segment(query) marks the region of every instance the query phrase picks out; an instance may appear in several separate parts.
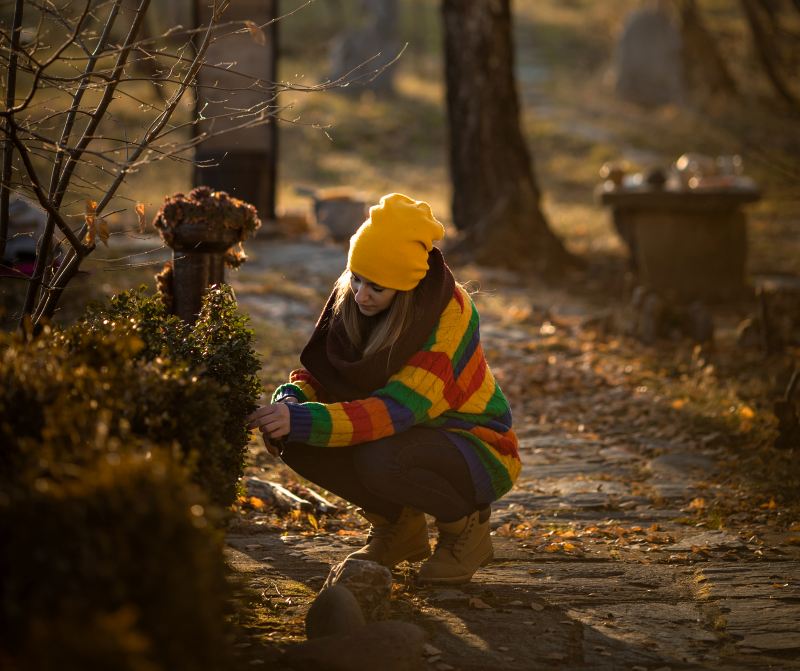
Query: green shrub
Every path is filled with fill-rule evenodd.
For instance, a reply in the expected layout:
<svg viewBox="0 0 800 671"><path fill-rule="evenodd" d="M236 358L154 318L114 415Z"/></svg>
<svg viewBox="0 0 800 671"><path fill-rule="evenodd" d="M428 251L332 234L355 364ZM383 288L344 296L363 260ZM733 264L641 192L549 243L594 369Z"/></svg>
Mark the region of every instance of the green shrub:
<svg viewBox="0 0 800 671"><path fill-rule="evenodd" d="M115 296L107 306L94 306L81 322L63 331L46 333L30 344L6 335L0 342L0 475L0 483L29 482L41 476L60 479L64 472L104 456L108 439L116 438L128 445L137 443L128 438L137 437L142 450L152 445L175 446L194 467L195 479L216 503L227 507L235 498L237 481L241 475L246 445L245 416L255 409L260 387L257 377L258 364L245 318L238 314L230 288L209 291L194 329L166 312L157 296L148 296L141 290Z"/></svg>
<svg viewBox="0 0 800 671"><path fill-rule="evenodd" d="M263 390L258 375L260 364L252 346L253 334L247 327L247 319L238 312L231 288L225 286L208 292L191 335L196 354L192 361L199 367L201 377L212 380L217 384L218 398L223 410L223 423L222 432L229 449L217 452L219 459L216 467L234 482L242 475L244 455L249 438L245 418L257 408L256 402Z"/></svg>
<svg viewBox="0 0 800 671"><path fill-rule="evenodd" d="M135 447L111 443L107 456L88 467L74 470L73 477L60 482L39 478L31 489L0 494L0 652L3 668L26 670L121 669L133 671L228 669L231 631L227 623L230 600L223 557L221 533L209 521L201 492L189 482L187 470L161 449L138 455Z"/></svg>
<svg viewBox="0 0 800 671"><path fill-rule="evenodd" d="M14 669L116 669L146 671L230 668L229 594L223 561L221 534L209 519L207 500L226 507L234 499L247 441L244 420L260 391L250 333L228 287L208 293L198 323L192 328L167 313L159 299L140 290L116 296L106 305L92 307L81 322L63 330L47 330L31 343L12 335L0 336L0 667Z"/></svg>

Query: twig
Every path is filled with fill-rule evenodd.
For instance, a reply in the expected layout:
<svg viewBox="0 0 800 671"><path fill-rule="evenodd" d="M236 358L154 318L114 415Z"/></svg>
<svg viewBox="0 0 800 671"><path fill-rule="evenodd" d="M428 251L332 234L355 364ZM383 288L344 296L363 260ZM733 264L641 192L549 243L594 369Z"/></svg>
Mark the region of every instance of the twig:
<svg viewBox="0 0 800 671"><path fill-rule="evenodd" d="M4 257L8 232L9 218L10 191L8 184L11 176L13 153L10 140L7 136L3 144L3 154L2 173L0 173L0 260ZM17 61L24 4L23 0L16 0L11 37L11 52L9 58L9 64L5 103L7 109L14 105L16 88ZM5 134L8 135L9 125L9 118L4 121Z"/></svg>
<svg viewBox="0 0 800 671"><path fill-rule="evenodd" d="M280 484L252 476L245 478L246 487L249 494L272 502L279 508L284 510L297 509L306 512L311 512L315 506L310 502L302 498L297 496Z"/></svg>

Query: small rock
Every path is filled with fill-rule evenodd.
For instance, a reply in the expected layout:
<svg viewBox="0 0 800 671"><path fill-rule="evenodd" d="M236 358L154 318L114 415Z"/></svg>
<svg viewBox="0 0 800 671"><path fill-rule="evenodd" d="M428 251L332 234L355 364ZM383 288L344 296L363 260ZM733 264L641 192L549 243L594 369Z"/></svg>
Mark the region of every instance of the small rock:
<svg viewBox="0 0 800 671"><path fill-rule="evenodd" d="M707 548L711 550L718 549L737 549L746 547L744 542L736 536L723 531L712 530L693 535L687 537L675 544L665 547L664 550L672 552L690 552L695 547Z"/></svg>
<svg viewBox="0 0 800 671"><path fill-rule="evenodd" d="M540 611L544 610L545 606L541 604L534 602L533 601L530 605L531 609L535 611Z"/></svg>
<svg viewBox="0 0 800 671"><path fill-rule="evenodd" d="M423 647L423 654L426 656L431 656L438 655L442 654L442 651L434 646L426 643Z"/></svg>
<svg viewBox="0 0 800 671"><path fill-rule="evenodd" d="M436 667L437 671L453 671L454 667L446 663L441 662L437 664L436 663Z"/></svg>
<svg viewBox="0 0 800 671"><path fill-rule="evenodd" d="M522 601L520 600L515 600L510 602L506 605L514 607L519 607L524 605Z"/></svg>
<svg viewBox="0 0 800 671"><path fill-rule="evenodd" d="M307 639L313 639L333 635L351 634L364 625L365 620L358 602L348 588L340 584L336 584L321 590L310 607L305 619Z"/></svg>
<svg viewBox="0 0 800 671"><path fill-rule="evenodd" d="M385 567L378 563L366 560L348 559L332 567L323 588L337 584L341 584L351 592L360 606L364 617L368 620L379 619L388 612L392 579L391 572Z"/></svg>

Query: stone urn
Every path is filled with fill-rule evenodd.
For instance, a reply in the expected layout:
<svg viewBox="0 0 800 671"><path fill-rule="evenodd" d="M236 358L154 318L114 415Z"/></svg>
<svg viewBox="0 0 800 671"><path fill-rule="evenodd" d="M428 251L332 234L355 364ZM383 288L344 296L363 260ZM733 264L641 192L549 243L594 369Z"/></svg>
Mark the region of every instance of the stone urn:
<svg viewBox="0 0 800 671"><path fill-rule="evenodd" d="M154 223L164 241L173 251L171 283L172 303L172 312L190 323L194 322L201 308L203 295L208 288L225 282L225 266L237 267L245 259L242 251L234 252L233 248L259 227L261 223L253 206L219 191L214 191L208 187L196 187L187 197L180 193L168 198L155 218Z"/></svg>

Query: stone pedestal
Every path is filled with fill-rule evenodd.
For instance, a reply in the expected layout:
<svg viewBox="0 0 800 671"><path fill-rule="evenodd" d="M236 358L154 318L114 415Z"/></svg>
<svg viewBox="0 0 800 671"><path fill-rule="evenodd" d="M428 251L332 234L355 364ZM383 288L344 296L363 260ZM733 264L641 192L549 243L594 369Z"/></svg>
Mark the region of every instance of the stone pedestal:
<svg viewBox="0 0 800 671"><path fill-rule="evenodd" d="M184 224L174 230L172 242L173 254L173 313L192 324L196 319L201 307L203 294L210 286L223 283L225 278L224 253L240 239L239 231L231 229L216 230L210 229L204 224Z"/></svg>
<svg viewBox="0 0 800 671"><path fill-rule="evenodd" d="M689 303L696 300L716 301L742 296L746 289L746 266L747 254L746 221L742 205L758 200L760 192L754 187L715 189L677 189L648 186L627 187L606 182L598 191L600 202L611 207L617 229L629 232L631 249L638 275L639 284L669 300Z"/></svg>

